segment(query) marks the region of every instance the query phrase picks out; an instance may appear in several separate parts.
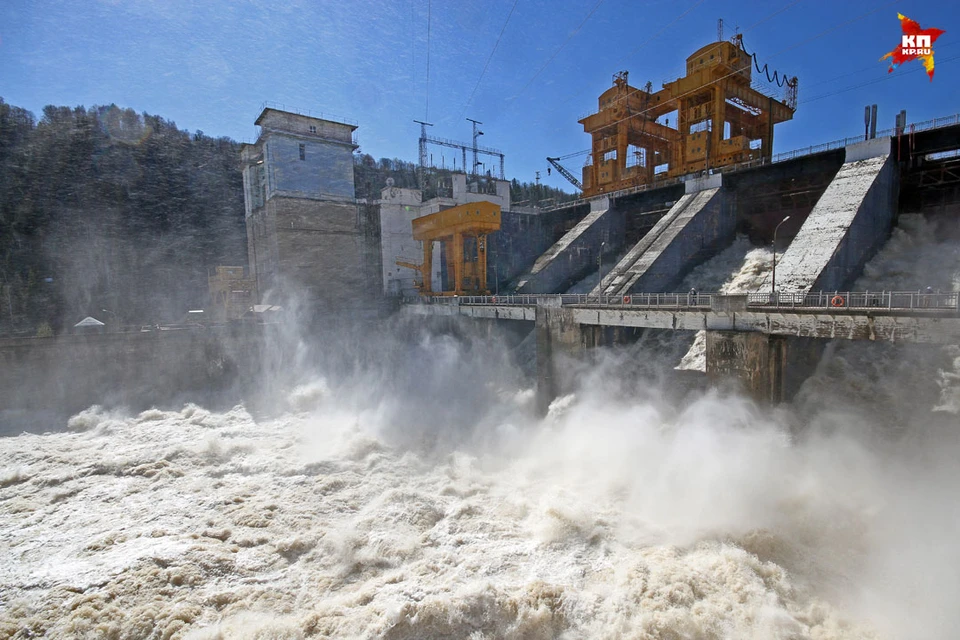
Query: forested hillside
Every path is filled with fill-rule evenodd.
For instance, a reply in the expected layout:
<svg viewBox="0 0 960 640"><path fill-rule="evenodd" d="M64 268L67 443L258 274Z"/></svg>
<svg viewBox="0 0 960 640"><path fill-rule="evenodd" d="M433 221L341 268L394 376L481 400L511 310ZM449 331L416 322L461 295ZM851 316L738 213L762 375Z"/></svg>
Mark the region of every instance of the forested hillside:
<svg viewBox="0 0 960 640"><path fill-rule="evenodd" d="M105 321L129 324L176 320L189 308L205 304L207 268L219 264L246 264L246 245L238 144L227 138L212 139L199 131L191 135L162 118L112 106L89 108L46 107L38 122L30 112L0 101L0 334L34 332L45 323L58 332L91 314Z"/></svg>
<svg viewBox="0 0 960 640"><path fill-rule="evenodd" d="M207 302L207 270L217 265L246 265L247 257L239 144L228 138L212 138L199 131L190 134L162 117L111 106L86 108L45 107L38 121L34 114L0 100L0 335L34 335L65 331L88 314L111 324L132 325L176 321L190 308L202 308ZM376 199L390 177L396 186L417 188L417 164L359 154L354 156L357 198ZM541 202L551 198L560 201L574 197L557 190L515 181L510 184L513 201ZM426 196L431 197L438 184L449 184L449 172L435 172Z"/></svg>

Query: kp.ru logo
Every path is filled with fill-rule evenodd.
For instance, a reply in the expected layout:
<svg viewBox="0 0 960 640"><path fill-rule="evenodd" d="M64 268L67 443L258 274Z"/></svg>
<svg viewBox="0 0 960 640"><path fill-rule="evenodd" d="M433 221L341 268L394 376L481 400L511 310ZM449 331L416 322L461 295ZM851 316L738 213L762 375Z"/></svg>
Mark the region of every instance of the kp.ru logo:
<svg viewBox="0 0 960 640"><path fill-rule="evenodd" d="M881 58L881 60L891 58L889 73L902 64L911 60L921 59L931 81L934 74L934 61L932 45L944 31L936 28L921 29L919 23L898 13L902 32L901 45L891 51Z"/></svg>

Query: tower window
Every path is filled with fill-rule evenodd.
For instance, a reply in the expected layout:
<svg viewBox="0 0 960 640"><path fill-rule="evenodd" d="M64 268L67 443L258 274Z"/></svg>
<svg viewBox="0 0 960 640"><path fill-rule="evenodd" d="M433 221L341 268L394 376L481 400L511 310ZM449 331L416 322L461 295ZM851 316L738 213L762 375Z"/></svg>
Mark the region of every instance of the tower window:
<svg viewBox="0 0 960 640"><path fill-rule="evenodd" d="M316 134L317 132L317 127L314 125L310 125L309 128L310 133L312 134Z"/></svg>
<svg viewBox="0 0 960 640"><path fill-rule="evenodd" d="M299 144L299 157L301 161L305 160L305 144Z"/></svg>

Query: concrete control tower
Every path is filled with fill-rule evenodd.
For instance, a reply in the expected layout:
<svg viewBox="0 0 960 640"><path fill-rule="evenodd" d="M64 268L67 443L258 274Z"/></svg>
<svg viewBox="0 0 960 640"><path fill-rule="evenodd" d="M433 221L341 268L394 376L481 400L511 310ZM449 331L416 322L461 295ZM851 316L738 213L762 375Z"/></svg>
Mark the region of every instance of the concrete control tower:
<svg viewBox="0 0 960 640"><path fill-rule="evenodd" d="M350 315L375 313L380 293L378 220L370 219L355 198L353 159L356 124L315 117L268 107L263 109L255 124L261 128L257 143L244 145L241 150L249 263L262 302L285 304L293 295L312 312Z"/></svg>

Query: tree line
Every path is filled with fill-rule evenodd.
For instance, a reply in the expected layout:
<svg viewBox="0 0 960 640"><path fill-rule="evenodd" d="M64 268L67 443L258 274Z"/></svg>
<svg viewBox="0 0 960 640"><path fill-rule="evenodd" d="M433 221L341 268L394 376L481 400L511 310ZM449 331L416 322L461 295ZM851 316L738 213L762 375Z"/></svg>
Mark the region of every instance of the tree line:
<svg viewBox="0 0 960 640"><path fill-rule="evenodd" d="M175 321L189 309L205 305L207 268L219 264L246 264L246 238L238 144L227 138L211 138L200 131L190 134L164 118L111 105L88 108L46 106L38 121L30 111L0 101L0 334L32 333L40 327L57 332L67 329L88 314L108 323L129 324Z"/></svg>

